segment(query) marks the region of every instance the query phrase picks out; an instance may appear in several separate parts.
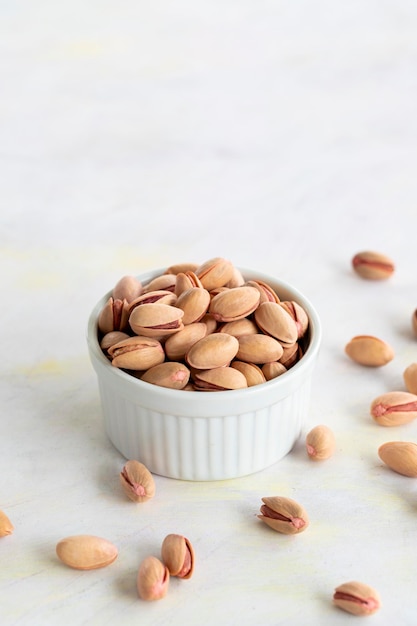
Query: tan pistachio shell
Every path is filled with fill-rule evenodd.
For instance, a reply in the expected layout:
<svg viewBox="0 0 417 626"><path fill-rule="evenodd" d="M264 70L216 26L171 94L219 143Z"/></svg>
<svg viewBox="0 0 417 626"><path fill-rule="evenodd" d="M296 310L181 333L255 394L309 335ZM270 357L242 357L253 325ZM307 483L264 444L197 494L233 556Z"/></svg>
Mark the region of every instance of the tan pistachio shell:
<svg viewBox="0 0 417 626"><path fill-rule="evenodd" d="M183 360L190 349L196 342L206 336L207 332L207 325L202 322L187 324L182 330L168 337L164 344L164 347L166 355L171 361L178 361Z"/></svg>
<svg viewBox="0 0 417 626"><path fill-rule="evenodd" d="M352 266L355 272L363 278L370 280L383 280L388 278L395 272L395 266L393 261L387 256L378 252L372 251L363 251L354 255L352 259Z"/></svg>
<svg viewBox="0 0 417 626"><path fill-rule="evenodd" d="M167 361L149 368L141 377L141 380L162 387L173 389L183 389L188 383L190 376L190 371L183 363L172 361Z"/></svg>
<svg viewBox="0 0 417 626"><path fill-rule="evenodd" d="M255 311L259 303L260 295L258 291L252 287L248 286L241 286L221 292L212 298L210 304L208 312L219 322L230 322L236 320L240 320L245 318Z"/></svg>
<svg viewBox="0 0 417 626"><path fill-rule="evenodd" d="M109 565L116 560L118 553L116 546L106 539L92 535L73 535L65 538L59 541L56 547L56 553L59 559L66 565L75 569L84 570L91 570L101 568Z"/></svg>
<svg viewBox="0 0 417 626"><path fill-rule="evenodd" d="M307 313L301 305L294 301L281 301L280 305L287 311L294 320L297 328L298 334L298 338L301 339L306 333L309 326L309 319Z"/></svg>
<svg viewBox="0 0 417 626"><path fill-rule="evenodd" d="M173 292L175 291L176 279L176 274L164 273L154 278L147 283L143 288L143 293L158 290L165 290Z"/></svg>
<svg viewBox="0 0 417 626"><path fill-rule="evenodd" d="M112 331L125 330L128 324L129 306L128 302L125 300L115 300L111 295L99 314L97 322L99 330L104 334Z"/></svg>
<svg viewBox="0 0 417 626"><path fill-rule="evenodd" d="M144 502L154 497L155 493L155 484L153 476L146 466L137 460L132 459L126 462L119 476L121 486L128 498L135 502L140 503Z"/></svg>
<svg viewBox="0 0 417 626"><path fill-rule="evenodd" d="M263 506L262 504L258 518L274 530L281 533L288 534L297 534L304 531L309 526L309 519L305 510L298 502L290 498L276 496L262 498Z"/></svg>
<svg viewBox="0 0 417 626"><path fill-rule="evenodd" d="M239 320L223 323L219 329L219 332L226 333L234 336L238 338L243 335L251 334L255 334L259 333L259 329L255 323L252 319L245 318Z"/></svg>
<svg viewBox="0 0 417 626"><path fill-rule="evenodd" d="M398 473L408 477L417 477L417 444L412 442L392 441L381 445L378 450L378 454L380 458L389 468Z"/></svg>
<svg viewBox="0 0 417 626"><path fill-rule="evenodd" d="M177 274L184 273L192 272L194 273L198 266L198 264L197 263L189 262L183 262L185 263L180 263L169 266L165 271L165 273L170 274L179 275Z"/></svg>
<svg viewBox="0 0 417 626"><path fill-rule="evenodd" d="M232 277L228 282L225 287L232 288L239 287L244 285L245 284L245 280L240 270L234 266L233 267L233 273Z"/></svg>
<svg viewBox="0 0 417 626"><path fill-rule="evenodd" d="M239 348L239 341L234 337L225 333L215 333L206 336L195 343L188 352L186 356L186 361L192 368L201 369L208 369L220 367L227 365L231 362L236 355Z"/></svg>
<svg viewBox="0 0 417 626"><path fill-rule="evenodd" d="M215 332L218 330L218 326L217 322L213 317L212 315L208 314L207 314L202 317L200 321L206 325L207 331L207 335Z"/></svg>
<svg viewBox="0 0 417 626"><path fill-rule="evenodd" d="M173 292L165 290L154 290L142 294L132 301L129 306L129 316L136 307L140 305L147 304L152 304L157 303L162 304L175 305L177 300L177 296Z"/></svg>
<svg viewBox="0 0 417 626"><path fill-rule="evenodd" d="M350 581L337 586L334 592L333 599L334 605L345 611L354 615L361 616L370 615L376 612L380 607L381 603L379 594L370 586L361 582L355 581Z"/></svg>
<svg viewBox="0 0 417 626"><path fill-rule="evenodd" d="M190 541L184 536L179 534L171 533L164 538L161 549L161 555L162 561L167 567L171 576L175 576L182 579L190 579L194 571L195 561L195 555L193 547Z"/></svg>
<svg viewBox="0 0 417 626"><path fill-rule="evenodd" d="M346 344L345 349L346 354L355 362L362 365L372 367L380 367L390 362L394 357L394 351L388 343L374 336L368 335L359 335L354 337Z"/></svg>
<svg viewBox="0 0 417 626"><path fill-rule="evenodd" d="M12 523L8 517L4 512L0 510L0 537L3 537L12 534L14 530L14 527Z"/></svg>
<svg viewBox="0 0 417 626"><path fill-rule="evenodd" d="M417 337L417 309L415 309L412 315L411 322L412 326L412 330L415 336Z"/></svg>
<svg viewBox="0 0 417 626"><path fill-rule="evenodd" d="M207 312L210 304L210 294L206 289L198 287L193 287L184 291L179 295L175 306L179 308L183 311L182 323L185 325L200 321Z"/></svg>
<svg viewBox="0 0 417 626"><path fill-rule="evenodd" d="M283 347L283 353L279 360L286 368L286 369L290 369L299 359L299 355L300 347L297 341L295 344L290 345Z"/></svg>
<svg viewBox="0 0 417 626"><path fill-rule="evenodd" d="M279 303L280 299L278 295L274 289L269 285L265 282L261 280L248 280L246 284L255 288L260 292L260 304L264 302L272 302Z"/></svg>
<svg viewBox="0 0 417 626"><path fill-rule="evenodd" d="M417 363L412 363L405 369L403 373L403 377L406 388L409 393L417 394Z"/></svg>
<svg viewBox="0 0 417 626"><path fill-rule="evenodd" d="M204 288L201 282L194 272L181 272L177 274L175 290L175 294L178 296L183 292L194 287Z"/></svg>
<svg viewBox="0 0 417 626"><path fill-rule="evenodd" d="M181 330L184 326L182 320L184 314L183 310L175 306L165 304L154 303L150 304L143 304L135 308L132 312L129 318L129 323L132 329L137 335L141 335L151 337L167 336Z"/></svg>
<svg viewBox="0 0 417 626"><path fill-rule="evenodd" d="M233 279L234 273L234 266L230 261L221 257L216 257L209 260L200 265L195 271L196 274L205 288L209 291L226 285L229 281Z"/></svg>
<svg viewBox="0 0 417 626"><path fill-rule="evenodd" d="M336 441L333 431L326 425L318 425L309 431L306 437L306 448L309 458L314 461L321 461L326 460L332 456L335 450Z"/></svg>
<svg viewBox="0 0 417 626"><path fill-rule="evenodd" d="M264 364L261 368L264 375L267 381L271 380L281 375L287 371L286 367L281 363L276 361L274 362L269 362Z"/></svg>
<svg viewBox="0 0 417 626"><path fill-rule="evenodd" d="M138 371L147 369L165 361L165 355L164 350L160 342L156 339L150 337L140 336L133 336L113 344L108 350L108 354L112 361L112 365L119 368Z"/></svg>
<svg viewBox="0 0 417 626"><path fill-rule="evenodd" d="M194 376L194 389L202 391L220 391L240 389L248 387L246 377L239 371L229 366L223 366L221 367L214 368L207 370L198 370Z"/></svg>
<svg viewBox="0 0 417 626"><path fill-rule="evenodd" d="M114 299L126 300L129 303L139 296L142 292L143 286L141 282L134 276L126 275L121 278L116 284L113 289L112 295Z"/></svg>
<svg viewBox="0 0 417 626"><path fill-rule="evenodd" d="M168 568L157 558L151 555L150 555L141 562L138 572L137 579L137 591L139 596L142 600L151 601L162 599L166 596L169 586L170 576Z"/></svg>
<svg viewBox="0 0 417 626"><path fill-rule="evenodd" d="M381 426L395 426L405 424L411 422L417 418L417 395L408 392L398 391L393 391L381 395L375 398L371 403L370 412L374 420Z"/></svg>
<svg viewBox="0 0 417 626"><path fill-rule="evenodd" d="M238 338L238 350L236 356L237 359L245 362L257 364L263 364L269 362L278 360L282 357L283 349L279 341L271 336L259 333L257 334L243 335Z"/></svg>
<svg viewBox="0 0 417 626"><path fill-rule="evenodd" d="M231 367L240 371L245 377L247 382L247 386L249 387L260 384L261 384L267 381L260 367L253 363L249 363L237 360L235 360L231 363Z"/></svg>
<svg viewBox="0 0 417 626"><path fill-rule="evenodd" d="M294 344L298 338L298 331L295 322L288 312L278 303L274 302L264 302L258 306L254 314L256 323L262 331L275 338L284 346Z"/></svg>
<svg viewBox="0 0 417 626"><path fill-rule="evenodd" d="M127 333L120 331L111 331L104 335L100 342L100 346L103 351L107 352L110 347L119 342L130 337Z"/></svg>

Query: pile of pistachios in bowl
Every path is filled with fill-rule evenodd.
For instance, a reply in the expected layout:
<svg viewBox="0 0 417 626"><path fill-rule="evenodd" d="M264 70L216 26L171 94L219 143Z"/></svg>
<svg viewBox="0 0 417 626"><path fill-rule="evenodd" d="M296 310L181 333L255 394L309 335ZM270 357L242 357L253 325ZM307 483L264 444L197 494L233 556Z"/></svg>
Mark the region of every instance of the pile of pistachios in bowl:
<svg viewBox="0 0 417 626"><path fill-rule="evenodd" d="M308 343L309 319L306 310L296 301L283 300L273 287L262 280L246 280L239 269L228 259L217 257L198 265L193 263L173 265L144 284L135 276L123 276L116 284L98 317L98 335L101 349L114 366L148 383L174 389L198 391L220 391L240 389L264 383L283 374L302 358Z"/></svg>

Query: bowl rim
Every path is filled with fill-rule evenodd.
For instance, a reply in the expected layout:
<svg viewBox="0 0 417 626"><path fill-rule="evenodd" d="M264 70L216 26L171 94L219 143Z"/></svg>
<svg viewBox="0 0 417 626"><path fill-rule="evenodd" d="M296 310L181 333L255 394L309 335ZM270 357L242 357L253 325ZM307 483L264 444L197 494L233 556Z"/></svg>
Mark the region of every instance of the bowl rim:
<svg viewBox="0 0 417 626"><path fill-rule="evenodd" d="M173 401L178 415L201 417L225 416L236 413L238 403L242 403L247 410L254 410L274 403L294 392L303 382L303 377L309 378L308 373L317 358L322 338L321 322L315 308L307 297L289 283L260 271L237 267L246 280L258 279L271 285L279 293L290 294L290 298L283 297L298 302L306 311L309 318L310 334L309 344L301 359L284 374L264 383L242 389L211 392L192 390L186 392L157 386L140 380L118 368L114 367L102 351L99 342L97 328L98 314L111 295L112 289L107 292L94 306L88 318L87 331L87 342L91 360L99 378L104 376L108 382L112 380L114 385L118 386L121 394L127 395L134 402L155 410L171 410ZM165 272L165 267L146 271L136 276L140 281L145 282Z"/></svg>

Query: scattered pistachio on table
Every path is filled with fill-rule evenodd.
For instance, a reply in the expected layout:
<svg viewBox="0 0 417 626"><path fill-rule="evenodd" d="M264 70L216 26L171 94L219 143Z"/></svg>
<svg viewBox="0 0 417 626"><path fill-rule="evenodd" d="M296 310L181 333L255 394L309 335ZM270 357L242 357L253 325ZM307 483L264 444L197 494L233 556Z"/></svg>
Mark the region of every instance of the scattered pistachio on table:
<svg viewBox="0 0 417 626"><path fill-rule="evenodd" d="M185 537L179 534L172 533L167 535L163 541L161 549L161 556L163 563L167 566L171 576L175 576L179 578L186 579L190 579L194 571L195 557L194 550L190 541Z"/></svg>
<svg viewBox="0 0 417 626"><path fill-rule="evenodd" d="M352 265L355 272L363 278L371 280L383 280L389 278L394 273L395 269L393 261L387 256L378 252L370 251L363 251L354 255L352 259Z"/></svg>
<svg viewBox="0 0 417 626"><path fill-rule="evenodd" d="M378 454L381 460L392 470L402 475L409 477L417 477L417 444L412 442L392 441L381 445L378 450Z"/></svg>
<svg viewBox="0 0 417 626"><path fill-rule="evenodd" d="M339 608L345 611L358 616L364 616L373 614L379 609L381 604L379 594L370 586L361 582L355 581L351 581L342 584L335 588L333 599L333 603Z"/></svg>
<svg viewBox="0 0 417 626"><path fill-rule="evenodd" d="M406 367L403 373L403 377L406 388L409 393L417 394L417 363L413 363Z"/></svg>
<svg viewBox="0 0 417 626"><path fill-rule="evenodd" d="M170 578L168 567L157 558L151 555L143 560L140 565L137 576L137 591L140 598L144 600L151 601L162 599L166 596L168 590Z"/></svg>
<svg viewBox="0 0 417 626"><path fill-rule="evenodd" d="M121 485L126 495L133 501L139 503L145 502L153 497L155 493L155 482L151 473L144 464L136 460L128 460L124 466L119 476Z"/></svg>
<svg viewBox="0 0 417 626"><path fill-rule="evenodd" d="M73 535L60 540L56 546L56 553L59 559L66 565L75 569L84 570L91 570L101 568L109 565L118 557L118 551L115 545L106 539L92 535Z"/></svg>
<svg viewBox="0 0 417 626"><path fill-rule="evenodd" d="M385 365L394 358L394 352L390 345L377 337L368 335L359 335L354 337L346 344L345 349L346 354L354 361L359 364L371 367L379 367Z"/></svg>
<svg viewBox="0 0 417 626"><path fill-rule="evenodd" d="M294 301L282 301L273 288L261 280L245 280L240 271L227 259L216 257L199 265L193 264L172 265L161 275L144 284L130 276L121 278L98 316L98 326L100 346L113 365L146 382L174 389L199 390L222 390L242 388L263 383L285 372L301 359L308 344L309 317L302 306ZM228 367L238 370L241 375L221 370ZM246 363L248 367L241 365L233 366L238 362ZM161 363L173 362L173 367Z"/></svg>
<svg viewBox="0 0 417 626"><path fill-rule="evenodd" d="M399 391L393 391L382 394L373 400L371 404L370 411L372 417L380 426L395 426L405 424L411 422L417 418L417 395L409 392Z"/></svg>
<svg viewBox="0 0 417 626"><path fill-rule="evenodd" d="M12 523L8 517L4 512L0 510L0 537L3 537L12 534L14 530L14 527Z"/></svg>
<svg viewBox="0 0 417 626"><path fill-rule="evenodd" d="M335 448L335 437L333 432L327 425L318 425L309 431L306 437L306 448L309 458L315 461L320 461L328 459L333 455Z"/></svg>
<svg viewBox="0 0 417 626"><path fill-rule="evenodd" d="M274 530L284 534L296 534L306 530L309 524L309 519L305 510L299 503L292 499L285 497L273 496L275 497L266 497L262 498L263 505L261 506L258 518Z"/></svg>

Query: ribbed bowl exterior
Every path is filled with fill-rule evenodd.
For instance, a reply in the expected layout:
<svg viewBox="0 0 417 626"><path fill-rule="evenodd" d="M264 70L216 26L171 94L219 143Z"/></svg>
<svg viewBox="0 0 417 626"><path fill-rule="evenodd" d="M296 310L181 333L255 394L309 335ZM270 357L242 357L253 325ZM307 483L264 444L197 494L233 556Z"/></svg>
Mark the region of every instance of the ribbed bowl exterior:
<svg viewBox="0 0 417 626"><path fill-rule="evenodd" d="M312 376L320 342L320 325L316 312L305 298L288 285L256 273L257 277L273 285L279 293L285 292L284 298L298 301L308 312L310 319L310 343L305 355L291 370L273 381L243 390L219 392L186 392L161 388L145 383L113 367L102 353L97 340L97 315L108 298L109 293L97 304L90 317L88 332L88 342L91 361L97 374L105 427L109 439L125 458L140 460L153 473L177 479L197 481L224 480L255 473L282 459L292 448L299 437L309 406ZM159 270L138 278L144 281L164 271ZM247 279L254 273L242 270Z"/></svg>

